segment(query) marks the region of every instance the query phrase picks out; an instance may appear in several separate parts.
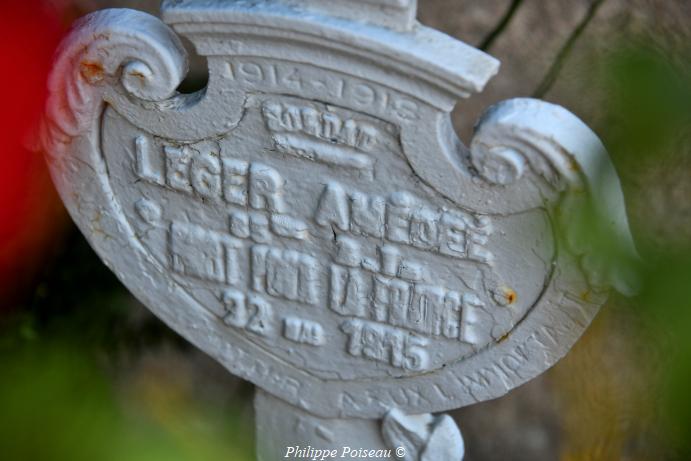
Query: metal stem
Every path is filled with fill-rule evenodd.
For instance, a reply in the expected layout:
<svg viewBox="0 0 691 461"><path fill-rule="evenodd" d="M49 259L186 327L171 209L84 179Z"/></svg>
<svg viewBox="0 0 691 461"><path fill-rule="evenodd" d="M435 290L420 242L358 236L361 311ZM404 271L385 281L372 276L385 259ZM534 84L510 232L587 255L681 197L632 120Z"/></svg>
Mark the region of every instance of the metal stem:
<svg viewBox="0 0 691 461"><path fill-rule="evenodd" d="M381 436L381 420L347 419L327 419L318 417L291 405L257 388L254 401L257 457L258 461L274 461L280 459L313 459L317 450L336 450L337 456L326 457L325 459L347 459L351 457L343 450L389 450Z"/></svg>

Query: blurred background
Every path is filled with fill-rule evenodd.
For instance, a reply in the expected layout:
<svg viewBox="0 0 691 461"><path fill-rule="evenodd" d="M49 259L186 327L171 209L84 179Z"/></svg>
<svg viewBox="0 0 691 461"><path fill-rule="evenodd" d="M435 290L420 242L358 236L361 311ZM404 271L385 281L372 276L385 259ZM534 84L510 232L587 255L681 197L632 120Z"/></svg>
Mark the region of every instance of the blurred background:
<svg viewBox="0 0 691 461"><path fill-rule="evenodd" d="M691 99L691 2L684 0L419 0L419 21L489 52L502 61L502 69L483 93L459 104L453 117L461 138L469 140L474 122L489 104L515 96L536 96L568 107L603 138L623 183L630 223L641 258L639 295L629 299L614 293L575 348L555 368L502 398L452 412L465 436L468 460L691 460ZM42 107L51 55L73 19L94 10L109 7L130 7L158 14L158 1L94 0L1 0L0 9L1 86L4 90L0 122L3 150L0 160L0 460L201 460L254 460L252 389L177 336L136 301L97 258L67 216L51 184L42 157L24 149ZM198 88L204 85L203 61L197 59L184 86Z"/></svg>

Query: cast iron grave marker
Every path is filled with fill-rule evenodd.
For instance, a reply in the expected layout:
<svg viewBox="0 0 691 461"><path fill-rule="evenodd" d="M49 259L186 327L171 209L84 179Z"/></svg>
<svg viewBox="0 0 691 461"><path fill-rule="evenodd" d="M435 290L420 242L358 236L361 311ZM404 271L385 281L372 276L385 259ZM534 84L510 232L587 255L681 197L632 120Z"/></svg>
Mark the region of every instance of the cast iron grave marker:
<svg viewBox="0 0 691 461"><path fill-rule="evenodd" d="M257 414L260 459L275 459L300 449L405 447L405 459L460 459L463 442L450 417L429 415L497 397L544 371L567 352L604 302L608 285L620 283L615 274L570 228L570 219L589 203L611 232L630 243L618 179L597 136L564 108L532 99L507 100L490 109L480 121L468 148L456 137L448 115L458 100L479 92L500 67L493 57L415 22L414 0L288 1L163 1L163 21L133 10L105 10L83 18L63 43L52 74L43 141L56 185L70 213L95 250L131 292L166 323L233 373L258 385ZM177 34L187 36L208 62L209 80L207 89L190 95L175 92L187 71L186 55Z"/></svg>

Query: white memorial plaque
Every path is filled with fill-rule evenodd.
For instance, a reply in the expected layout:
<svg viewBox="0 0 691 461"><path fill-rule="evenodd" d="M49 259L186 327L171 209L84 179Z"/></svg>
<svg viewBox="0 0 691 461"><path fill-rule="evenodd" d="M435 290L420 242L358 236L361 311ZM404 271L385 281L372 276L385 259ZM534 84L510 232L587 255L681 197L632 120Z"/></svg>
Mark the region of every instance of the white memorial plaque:
<svg viewBox="0 0 691 461"><path fill-rule="evenodd" d="M122 282L163 321L230 370L283 400L321 417L381 418L394 407L409 414L443 411L497 397L544 371L566 353L587 326L605 298L612 273L568 227L582 203L592 203L614 232L629 240L619 184L600 141L581 121L560 107L532 99L508 100L487 111L467 149L453 133L449 113L459 99L480 91L500 66L491 56L414 22L414 2L382 1L392 13L367 24L343 13L343 1L317 8L310 2L224 2L183 0L163 2L163 21L132 10L105 10L82 19L62 46L50 84L51 95L43 138L57 186L71 214L96 251ZM175 92L186 71L186 57L177 34L188 37L209 63L209 87L193 95Z"/></svg>

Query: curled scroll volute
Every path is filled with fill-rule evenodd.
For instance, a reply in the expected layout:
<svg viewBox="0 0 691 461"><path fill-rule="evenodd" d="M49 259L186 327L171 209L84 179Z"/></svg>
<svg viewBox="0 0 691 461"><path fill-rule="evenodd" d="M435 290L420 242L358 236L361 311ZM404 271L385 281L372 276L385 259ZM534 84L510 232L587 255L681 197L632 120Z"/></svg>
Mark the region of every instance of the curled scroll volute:
<svg viewBox="0 0 691 461"><path fill-rule="evenodd" d="M594 286L611 286L623 293L630 294L635 290L635 279L626 263L636 258L636 252L629 228L624 200L619 179L604 146L596 134L577 117L562 107L536 99L518 98L499 103L488 110L478 123L470 147L470 163L482 181L494 187L512 186L523 180L531 180L538 176L554 189L562 193L561 199L552 208L555 222L566 241L568 249L579 256L585 273ZM598 255L598 237L616 245L616 258L609 252ZM583 229L585 225L596 226L592 229Z"/></svg>
<svg viewBox="0 0 691 461"><path fill-rule="evenodd" d="M125 9L108 9L93 13L78 20L58 50L48 84L49 95L40 140L43 149L51 155L59 155L74 138L92 132L93 124L97 122L104 100L108 99L108 90L114 90L136 101L162 101L171 97L187 72L188 62L186 53L179 38L170 28L153 16L137 11Z"/></svg>

